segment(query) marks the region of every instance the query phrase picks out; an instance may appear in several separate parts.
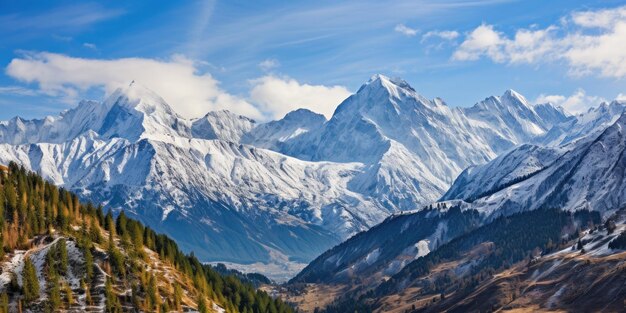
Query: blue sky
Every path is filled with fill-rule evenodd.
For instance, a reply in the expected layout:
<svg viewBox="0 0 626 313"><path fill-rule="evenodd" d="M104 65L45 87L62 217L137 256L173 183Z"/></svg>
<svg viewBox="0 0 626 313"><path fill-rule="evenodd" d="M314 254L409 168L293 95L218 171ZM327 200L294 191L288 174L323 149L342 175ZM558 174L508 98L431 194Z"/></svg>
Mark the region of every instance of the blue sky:
<svg viewBox="0 0 626 313"><path fill-rule="evenodd" d="M517 90L531 101L552 101L577 113L604 100L623 98L626 93L626 16L625 1L352 1L188 1L104 1L100 2L0 0L0 120L18 115L31 118L56 113L76 105L83 98L101 100L115 88L135 80L160 94L183 116L197 117L210 110L227 109L263 120L277 118L298 107L307 107L329 116L338 103L376 73L405 78L419 93L429 98L441 97L451 106L468 106L490 95L499 95L509 88Z"/></svg>

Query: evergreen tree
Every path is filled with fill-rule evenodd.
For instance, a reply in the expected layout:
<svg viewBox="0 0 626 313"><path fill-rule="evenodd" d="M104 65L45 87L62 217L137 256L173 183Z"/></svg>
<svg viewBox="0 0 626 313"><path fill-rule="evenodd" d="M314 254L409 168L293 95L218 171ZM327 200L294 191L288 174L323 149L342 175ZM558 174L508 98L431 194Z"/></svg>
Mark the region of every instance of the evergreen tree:
<svg viewBox="0 0 626 313"><path fill-rule="evenodd" d="M59 279L58 275L54 274L50 277L49 276L47 281L48 287L48 300L50 307L52 311L56 311L60 307L61 303L61 293L59 283Z"/></svg>
<svg viewBox="0 0 626 313"><path fill-rule="evenodd" d="M90 299L89 286L94 277L94 245L107 250L106 261L102 265L105 271L112 274L105 283L105 309L109 312L121 312L121 303L113 288L111 279L121 278L119 283L125 288L137 286L141 279L145 288L133 287L133 302L128 304L136 310L141 308L142 297L149 297L147 290L150 284L153 305L150 311L182 308L183 302L183 288L190 288L189 296L202 297L204 302L201 306L209 310L206 299L211 299L222 306L229 312L294 312L279 299L274 300L264 292L255 290L253 286L234 277L227 277L214 270L211 266L202 264L192 253L188 255L182 252L173 240L125 216L114 222L112 212L103 213L101 205L97 207L89 203L83 204L78 201L78 197L67 190L60 189L12 162L9 173L0 176L0 241L5 251L11 251L22 245L26 249L30 249L30 243L33 236L47 233L48 239L55 237L73 238L83 253L85 264L85 277L81 281L81 287L85 292L86 304L93 304ZM49 301L42 310L56 308L60 309L64 299L70 304L74 300L69 287L62 277L70 271L66 239L59 239L57 243L51 246L46 257L44 268L46 279L45 292ZM159 290L156 278L151 281L146 265L151 263L142 259L147 249L157 253L161 260L183 275L182 284L168 290ZM24 297L17 297L18 306L29 305L39 298L40 288L34 264L26 257L23 272L23 287L18 286L16 276L11 274L11 281L7 289L7 295L22 292ZM102 240L102 227L110 232L109 241ZM193 281L195 288L185 284ZM162 301L161 291L168 301ZM0 298L0 313L4 305ZM81 225L79 232L74 230L77 225Z"/></svg>
<svg viewBox="0 0 626 313"><path fill-rule="evenodd" d="M108 276L105 283L105 312L110 313L116 313L121 312L121 304L120 306L119 300L117 296L113 290L111 280Z"/></svg>
<svg viewBox="0 0 626 313"><path fill-rule="evenodd" d="M3 292L1 296L0 297L0 313L9 313L9 300L8 296L6 292Z"/></svg>
<svg viewBox="0 0 626 313"><path fill-rule="evenodd" d="M92 253L90 248L85 248L84 247L83 252L85 263L85 278L87 282L91 282L93 278L94 265L94 261Z"/></svg>
<svg viewBox="0 0 626 313"><path fill-rule="evenodd" d="M183 310L182 309L182 300L183 292L181 287L180 284L176 283L175 282L174 299L174 308L179 311Z"/></svg>
<svg viewBox="0 0 626 313"><path fill-rule="evenodd" d="M69 260L68 262L68 254L66 244L66 239L64 238L60 238L56 245L57 247L58 267L58 271L61 275L65 275L67 272Z"/></svg>
<svg viewBox="0 0 626 313"><path fill-rule="evenodd" d="M27 257L24 262L24 266L22 274L23 286L24 298L26 305L39 298L40 287L35 267L31 260Z"/></svg>
<svg viewBox="0 0 626 313"><path fill-rule="evenodd" d="M198 308L197 309L199 313L209 313L209 309L203 295L200 295L198 299L198 305L197 303Z"/></svg>
<svg viewBox="0 0 626 313"><path fill-rule="evenodd" d="M65 291L66 300L67 304L67 308L70 308L74 303L73 293L69 284L65 284L64 293Z"/></svg>

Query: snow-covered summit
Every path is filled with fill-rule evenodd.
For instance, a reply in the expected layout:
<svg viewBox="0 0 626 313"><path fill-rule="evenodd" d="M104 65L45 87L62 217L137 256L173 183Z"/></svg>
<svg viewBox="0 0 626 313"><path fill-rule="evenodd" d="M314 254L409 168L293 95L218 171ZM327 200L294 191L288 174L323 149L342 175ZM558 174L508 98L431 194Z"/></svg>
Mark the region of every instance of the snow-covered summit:
<svg viewBox="0 0 626 313"><path fill-rule="evenodd" d="M233 113L227 110L222 110L220 111L214 111L207 113L204 117L197 119L192 122L192 135L194 138L211 139L219 139L234 142L239 142L244 135L248 133L257 125L256 121L247 117Z"/></svg>
<svg viewBox="0 0 626 313"><path fill-rule="evenodd" d="M545 207L571 210L588 209L599 211L607 215L626 205L626 164L623 157L626 150L626 114L622 113L608 128L560 147L541 147L530 145L523 145L484 165L469 169L459 176L443 199L464 199L471 202L472 207L486 213L508 213Z"/></svg>
<svg viewBox="0 0 626 313"><path fill-rule="evenodd" d="M356 232L369 228L396 211L415 209L439 199L464 169L485 163L521 144L545 138L555 129L555 139L585 137L588 129L600 130L607 121L616 119L617 105L604 107L580 117L571 117L552 105L532 106L517 92L507 91L501 96L487 98L470 108L448 107L440 97L429 101L403 80L376 74L356 92L340 104L330 120L307 109L294 110L280 120L263 123L226 111L210 112L198 120L179 117L169 104L149 89L135 82L115 91L103 102L85 101L58 116L35 120L14 119L0 123L0 163L18 161L56 183L116 210L123 209L156 229L172 236L187 250L193 250L205 260L244 262L269 261L275 257L309 261L318 253ZM507 159L536 169L547 164L557 152L531 149L527 156L520 150ZM473 183L472 177L485 177L493 187L499 179L510 179L527 172L510 165L501 174L473 176L480 169L466 170L467 181ZM479 185L470 192L479 192Z"/></svg>

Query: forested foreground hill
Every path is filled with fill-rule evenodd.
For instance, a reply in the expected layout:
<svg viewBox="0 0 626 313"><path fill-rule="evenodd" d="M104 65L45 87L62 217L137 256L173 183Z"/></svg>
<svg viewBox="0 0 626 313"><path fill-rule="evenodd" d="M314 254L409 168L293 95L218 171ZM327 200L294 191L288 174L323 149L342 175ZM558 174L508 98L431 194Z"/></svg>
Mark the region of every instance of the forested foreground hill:
<svg viewBox="0 0 626 313"><path fill-rule="evenodd" d="M221 275L210 266L201 264L195 255L185 255L171 238L156 233L135 220L126 217L123 212L116 218L90 203L81 203L76 195L52 185L36 174L12 163L7 167L0 167L0 223L2 247L0 254L2 272L0 276L0 312L160 312L183 311L216 312L293 312L289 306L231 275Z"/></svg>
<svg viewBox="0 0 626 313"><path fill-rule="evenodd" d="M417 257L393 275L378 277L378 283L363 279L348 279L327 281L312 274L320 272L309 271L284 288L292 293L284 297L304 312L340 313L345 312L386 312L405 313L428 312L538 312L560 310L570 312L624 312L626 308L626 267L625 262L626 210L622 209L603 222L598 212L583 210L571 212L554 209L539 209L496 218L482 226L473 228L424 255ZM395 218L407 220L406 215ZM337 274L325 276L346 277ZM472 214L470 209L462 214ZM340 266L339 271L346 272Z"/></svg>

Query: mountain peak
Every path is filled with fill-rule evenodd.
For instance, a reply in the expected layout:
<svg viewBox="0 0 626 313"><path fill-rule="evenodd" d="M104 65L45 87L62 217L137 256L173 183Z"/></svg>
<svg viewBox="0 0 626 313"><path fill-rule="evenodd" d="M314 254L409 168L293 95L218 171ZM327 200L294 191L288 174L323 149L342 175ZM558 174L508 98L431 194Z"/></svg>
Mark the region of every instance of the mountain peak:
<svg viewBox="0 0 626 313"><path fill-rule="evenodd" d="M147 114L157 111L164 111L171 114L175 114L171 107L167 104L165 100L152 90L138 83L133 79L127 86L116 89L104 102L105 106L110 107L116 105L137 110Z"/></svg>
<svg viewBox="0 0 626 313"><path fill-rule="evenodd" d="M409 83L402 79L397 77L389 77L382 74L374 74L364 86L373 86L382 87L388 90L394 90L398 88L408 90L406 91L415 92L415 91L409 84Z"/></svg>
<svg viewBox="0 0 626 313"><path fill-rule="evenodd" d="M326 121L326 119L324 115L317 113L305 108L301 108L290 112L285 115L284 120L318 120L322 121L322 123Z"/></svg>
<svg viewBox="0 0 626 313"><path fill-rule="evenodd" d="M530 107L529 103L524 96L512 89L507 89L509 90L506 90L501 98L502 103L506 101L504 100L510 100L510 103L523 106L523 107L528 108Z"/></svg>

